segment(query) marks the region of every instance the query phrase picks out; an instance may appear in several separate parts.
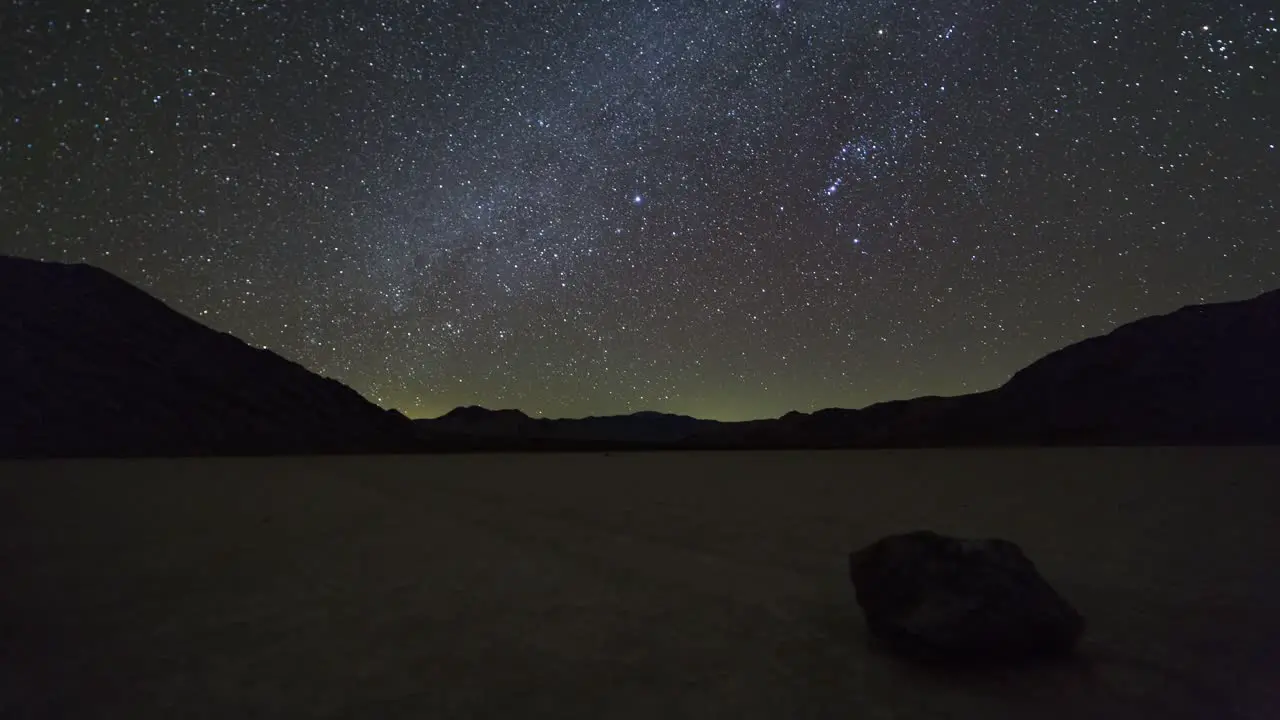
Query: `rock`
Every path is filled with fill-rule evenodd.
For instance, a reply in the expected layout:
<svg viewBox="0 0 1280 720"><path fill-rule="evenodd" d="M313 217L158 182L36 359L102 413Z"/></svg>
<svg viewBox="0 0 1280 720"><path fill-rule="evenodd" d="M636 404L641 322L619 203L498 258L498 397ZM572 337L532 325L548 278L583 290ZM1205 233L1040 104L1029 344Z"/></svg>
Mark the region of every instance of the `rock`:
<svg viewBox="0 0 1280 720"><path fill-rule="evenodd" d="M1001 538L973 540L947 537L927 530L886 537L850 555L848 570L871 633L893 651L918 659L944 661L986 660L990 661L1013 660L1068 653L1085 630L1082 616L1047 583L1017 545Z"/></svg>

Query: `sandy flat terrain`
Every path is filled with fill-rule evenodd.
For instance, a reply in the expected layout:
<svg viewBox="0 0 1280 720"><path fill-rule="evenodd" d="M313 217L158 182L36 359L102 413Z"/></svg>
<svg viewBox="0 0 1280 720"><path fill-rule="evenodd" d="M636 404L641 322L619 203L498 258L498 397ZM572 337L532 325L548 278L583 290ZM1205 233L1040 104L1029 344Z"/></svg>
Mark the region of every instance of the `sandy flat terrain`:
<svg viewBox="0 0 1280 720"><path fill-rule="evenodd" d="M1272 718L1280 711L1280 589L1280 448L652 454L29 462L0 463L0 718L712 718ZM870 648L845 570L846 552L885 534L918 528L1015 540L1091 626L1078 660L1037 667L944 672L914 668Z"/></svg>

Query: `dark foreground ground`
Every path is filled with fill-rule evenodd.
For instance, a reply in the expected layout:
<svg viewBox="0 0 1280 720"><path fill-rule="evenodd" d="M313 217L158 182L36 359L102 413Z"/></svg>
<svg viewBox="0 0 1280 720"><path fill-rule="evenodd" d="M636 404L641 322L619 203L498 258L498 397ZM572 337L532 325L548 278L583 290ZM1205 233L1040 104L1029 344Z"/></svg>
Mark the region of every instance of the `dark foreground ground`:
<svg viewBox="0 0 1280 720"><path fill-rule="evenodd" d="M563 455L26 462L0 463L0 718L817 718L1269 718L1280 712L1280 449L1254 448ZM1021 544L1047 577L1086 615L1091 627L1078 659L1046 666L945 672L913 668L870 649L845 571L845 553L884 534L923 527L956 534L1004 536Z"/></svg>

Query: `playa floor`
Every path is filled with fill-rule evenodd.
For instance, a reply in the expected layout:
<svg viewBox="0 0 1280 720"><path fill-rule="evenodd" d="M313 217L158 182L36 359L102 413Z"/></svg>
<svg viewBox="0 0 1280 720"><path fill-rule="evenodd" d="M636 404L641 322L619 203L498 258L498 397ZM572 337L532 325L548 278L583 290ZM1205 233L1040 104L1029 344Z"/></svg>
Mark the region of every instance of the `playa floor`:
<svg viewBox="0 0 1280 720"><path fill-rule="evenodd" d="M1280 707L1280 448L585 454L0 462L0 717L9 718L820 718L1273 718ZM923 528L961 535L1005 537L1020 544L1050 582L1084 614L1090 627L1077 659L1038 666L939 671L913 667L870 647L846 572L846 553L886 534Z"/></svg>

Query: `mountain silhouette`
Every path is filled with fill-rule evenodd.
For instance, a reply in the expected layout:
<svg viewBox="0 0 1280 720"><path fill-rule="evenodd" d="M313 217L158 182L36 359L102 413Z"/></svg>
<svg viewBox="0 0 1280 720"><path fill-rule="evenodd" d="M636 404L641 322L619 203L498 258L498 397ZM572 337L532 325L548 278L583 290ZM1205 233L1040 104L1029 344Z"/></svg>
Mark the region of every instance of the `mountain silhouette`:
<svg viewBox="0 0 1280 720"><path fill-rule="evenodd" d="M1280 293L1278 289L1247 300L1184 307L1167 315L1147 317L1058 350L1020 370L1003 386L987 392L951 397L928 397L882 403L857 410L833 409L787 415L777 419L730 425L686 438L686 445L704 447L931 447L977 445L1225 445L1280 443Z"/></svg>
<svg viewBox="0 0 1280 720"><path fill-rule="evenodd" d="M516 409L490 410L476 405L456 408L440 418L414 420L415 424L424 437L465 436L488 439L509 438L550 448L594 448L602 446L635 447L670 444L722 425L717 422L682 415L645 411L625 415L603 416L569 419L533 418Z"/></svg>
<svg viewBox="0 0 1280 720"><path fill-rule="evenodd" d="M1144 318L1056 351L1026 367L997 389L969 395L890 401L858 409L831 408L810 413L792 412L775 419L721 423L658 412L566 420L533 419L517 410L492 411L477 407L460 408L439 419L415 421L421 432L449 432L456 441L464 437L483 437L485 449L503 449L505 439L512 448L551 447L560 442L592 443L591 447L652 447L694 449L769 449L988 446L1280 444L1280 294L1279 289L1247 300L1185 307L1169 314Z"/></svg>
<svg viewBox="0 0 1280 720"><path fill-rule="evenodd" d="M403 450L414 446L412 425L405 416L379 408L339 382L319 376L267 350L256 349L230 335L209 329L106 271L83 264L63 264L0 256L0 456L108 456L314 453Z"/></svg>
<svg viewBox="0 0 1280 720"><path fill-rule="evenodd" d="M835 408L747 422L720 422L658 412L570 419L533 418L520 411L460 407L439 418L414 421L370 403L348 387L181 315L147 293L98 268L0 256L0 456L104 456L445 451L840 448L1036 445L1185 445L1280 444L1280 289L1247 300L1185 307L1169 314L1145 318L1056 351L1022 369L1000 388L969 395L892 401L854 410Z"/></svg>

